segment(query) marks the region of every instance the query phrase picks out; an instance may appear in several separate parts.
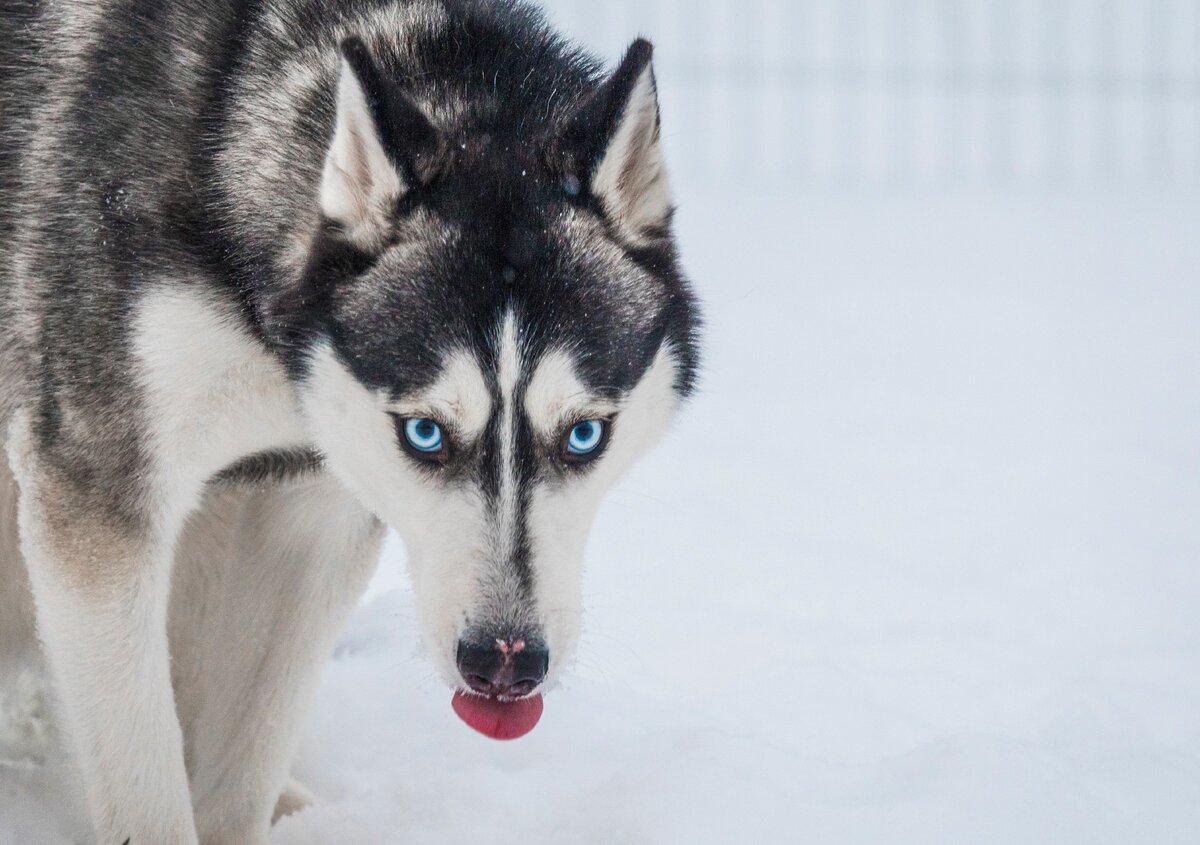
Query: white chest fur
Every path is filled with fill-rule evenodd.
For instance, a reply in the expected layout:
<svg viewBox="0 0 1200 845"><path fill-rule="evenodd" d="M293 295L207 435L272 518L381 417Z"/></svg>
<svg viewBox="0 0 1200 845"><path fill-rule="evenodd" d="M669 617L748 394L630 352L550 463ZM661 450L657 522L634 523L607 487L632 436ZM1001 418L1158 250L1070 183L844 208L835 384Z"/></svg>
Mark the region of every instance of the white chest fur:
<svg viewBox="0 0 1200 845"><path fill-rule="evenodd" d="M280 363L244 326L232 305L221 301L209 291L163 286L145 297L136 317L135 346L146 397L146 429L167 478L161 479L171 491L198 490L205 480L229 464L260 451L301 447L309 441L297 406L295 392Z"/></svg>

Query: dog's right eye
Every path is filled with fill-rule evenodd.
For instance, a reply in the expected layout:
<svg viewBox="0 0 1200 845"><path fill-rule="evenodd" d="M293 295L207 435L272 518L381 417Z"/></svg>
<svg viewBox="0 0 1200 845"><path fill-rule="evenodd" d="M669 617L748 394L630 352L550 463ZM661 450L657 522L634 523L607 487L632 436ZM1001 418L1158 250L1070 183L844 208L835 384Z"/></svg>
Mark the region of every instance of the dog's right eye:
<svg viewBox="0 0 1200 845"><path fill-rule="evenodd" d="M440 424L430 418L402 418L398 420L400 432L400 439L407 452L418 460L436 463L444 463L447 453L447 441Z"/></svg>

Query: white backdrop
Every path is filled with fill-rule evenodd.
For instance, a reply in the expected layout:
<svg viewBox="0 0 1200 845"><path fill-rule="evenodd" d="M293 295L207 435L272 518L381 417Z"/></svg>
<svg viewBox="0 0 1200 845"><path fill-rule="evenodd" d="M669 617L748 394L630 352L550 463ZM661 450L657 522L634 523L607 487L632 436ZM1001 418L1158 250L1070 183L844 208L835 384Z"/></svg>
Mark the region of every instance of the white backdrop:
<svg viewBox="0 0 1200 845"><path fill-rule="evenodd" d="M548 0L552 18L610 58L618 55L633 33L642 32L655 40L675 166L685 179L737 178L753 182L939 186L970 184L1060 186L1200 183L1200 4L1194 0L601 0Z"/></svg>

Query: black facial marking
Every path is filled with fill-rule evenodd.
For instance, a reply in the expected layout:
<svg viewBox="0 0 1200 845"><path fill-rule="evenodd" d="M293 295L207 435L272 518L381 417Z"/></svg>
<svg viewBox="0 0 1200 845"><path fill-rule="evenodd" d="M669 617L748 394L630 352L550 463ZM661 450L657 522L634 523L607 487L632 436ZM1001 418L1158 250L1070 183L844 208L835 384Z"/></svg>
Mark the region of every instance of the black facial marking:
<svg viewBox="0 0 1200 845"><path fill-rule="evenodd" d="M594 65L564 49L538 21L498 18L474 6L456 10L449 25L415 34L412 58L376 55L382 47L348 38L341 50L368 92L381 131L397 156L413 146L429 148L434 136L449 139L434 182L406 193L392 240L358 277L337 283L327 332L343 361L367 384L400 395L432 380L446 351L458 348L486 357L490 329L509 306L523 314L526 349L532 360L555 347L575 353L582 382L606 396L618 397L635 386L665 340L670 342L680 365L677 388L686 393L693 385L695 304L677 262L669 231L638 248L622 243L583 181L591 166L564 166L563 154L591 156L603 150L652 51L647 41L636 41L615 73L602 78ZM414 104L444 98L449 90L465 108L453 124L434 131ZM319 301L321 285L311 285L301 301ZM346 256L315 266L347 268ZM522 39L546 39L532 54Z"/></svg>
<svg viewBox="0 0 1200 845"><path fill-rule="evenodd" d="M534 573L532 568L529 523L532 491L539 474L536 438L525 414L519 412L514 415L515 428L513 449L514 469L513 482L516 488L516 512L514 516L514 529L516 533L513 539L512 565L527 596L533 596ZM524 384L520 384L518 393L523 397ZM518 402L519 409L524 402Z"/></svg>
<svg viewBox="0 0 1200 845"><path fill-rule="evenodd" d="M504 258L512 268L517 269L525 268L534 264L538 257L539 244L537 235L531 231L519 228L511 230L508 234L502 252Z"/></svg>

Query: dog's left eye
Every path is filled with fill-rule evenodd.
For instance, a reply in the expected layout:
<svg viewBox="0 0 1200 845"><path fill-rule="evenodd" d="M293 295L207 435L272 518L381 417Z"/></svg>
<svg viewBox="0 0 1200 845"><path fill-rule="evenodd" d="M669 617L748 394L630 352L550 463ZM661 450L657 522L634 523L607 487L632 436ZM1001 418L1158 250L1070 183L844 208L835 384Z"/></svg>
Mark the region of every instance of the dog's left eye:
<svg viewBox="0 0 1200 845"><path fill-rule="evenodd" d="M563 443L563 458L569 463L585 463L599 456L607 440L608 425L606 421L601 419L592 419L579 422L572 426L565 436Z"/></svg>
<svg viewBox="0 0 1200 845"><path fill-rule="evenodd" d="M404 444L410 453L422 460L440 460L445 451L446 445L445 439L441 426L433 420L426 418L406 418L401 421L401 434Z"/></svg>

